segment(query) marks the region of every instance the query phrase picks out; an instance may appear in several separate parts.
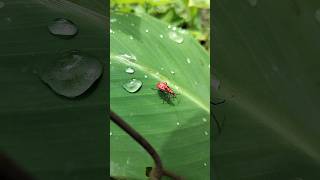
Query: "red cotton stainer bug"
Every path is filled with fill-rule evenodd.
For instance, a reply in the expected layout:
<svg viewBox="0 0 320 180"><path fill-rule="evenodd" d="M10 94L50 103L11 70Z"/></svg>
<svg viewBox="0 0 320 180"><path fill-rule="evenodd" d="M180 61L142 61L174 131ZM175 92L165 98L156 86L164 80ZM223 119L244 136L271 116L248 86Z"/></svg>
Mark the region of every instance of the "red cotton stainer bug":
<svg viewBox="0 0 320 180"><path fill-rule="evenodd" d="M163 104L165 100L167 102L170 103L171 103L171 98L176 98L176 96L177 94L170 88L166 82L158 82L156 85L156 89L154 89L159 91L160 98L161 97L164 101L163 100Z"/></svg>

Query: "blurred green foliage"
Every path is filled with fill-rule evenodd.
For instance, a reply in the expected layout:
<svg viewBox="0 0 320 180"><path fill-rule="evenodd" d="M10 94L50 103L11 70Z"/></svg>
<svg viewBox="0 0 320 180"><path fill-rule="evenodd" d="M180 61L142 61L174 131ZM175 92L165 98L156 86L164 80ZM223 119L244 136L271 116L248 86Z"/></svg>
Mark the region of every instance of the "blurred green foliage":
<svg viewBox="0 0 320 180"><path fill-rule="evenodd" d="M143 14L145 13L153 16L161 20L170 24L187 30L209 51L210 45L210 0L111 0L110 7L112 11L117 11L127 13Z"/></svg>

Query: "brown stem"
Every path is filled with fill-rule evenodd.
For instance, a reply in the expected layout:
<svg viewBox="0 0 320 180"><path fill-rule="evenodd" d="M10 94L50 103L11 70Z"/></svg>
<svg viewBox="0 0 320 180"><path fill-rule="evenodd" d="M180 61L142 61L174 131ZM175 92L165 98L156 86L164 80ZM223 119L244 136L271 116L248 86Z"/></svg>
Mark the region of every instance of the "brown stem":
<svg viewBox="0 0 320 180"><path fill-rule="evenodd" d="M149 142L141 135L127 123L124 120L111 110L110 112L111 120L115 123L126 132L142 146L150 155L153 159L155 163L155 169L154 178L158 179L160 180L162 176L167 176L172 178L176 180L183 180L180 177L163 169L163 167L160 156L159 155Z"/></svg>

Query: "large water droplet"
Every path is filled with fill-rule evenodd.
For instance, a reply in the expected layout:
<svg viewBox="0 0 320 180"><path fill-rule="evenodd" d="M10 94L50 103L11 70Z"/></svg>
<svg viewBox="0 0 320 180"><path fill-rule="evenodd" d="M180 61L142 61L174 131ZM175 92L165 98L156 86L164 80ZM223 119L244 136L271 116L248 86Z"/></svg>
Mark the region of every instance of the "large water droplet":
<svg viewBox="0 0 320 180"><path fill-rule="evenodd" d="M179 35L178 33L174 31L170 31L168 35L171 40L175 41L175 42L180 44L180 42L181 44L184 40L183 36Z"/></svg>
<svg viewBox="0 0 320 180"><path fill-rule="evenodd" d="M3 8L5 5L5 3L1 1L0 2L0 8Z"/></svg>
<svg viewBox="0 0 320 180"><path fill-rule="evenodd" d="M124 84L123 83L123 88L127 91L131 93L135 93L135 92L139 91L139 90L142 86L142 81L135 79L131 79L131 80Z"/></svg>
<svg viewBox="0 0 320 180"><path fill-rule="evenodd" d="M316 10L315 15L314 15L318 23L320 23L320 8Z"/></svg>
<svg viewBox="0 0 320 180"><path fill-rule="evenodd" d="M94 82L102 75L103 69L102 65L96 58L84 55L78 51L71 51L51 63L41 71L40 76L43 81L47 84L58 94L68 97L72 98L78 96L82 94L93 85Z"/></svg>
<svg viewBox="0 0 320 180"><path fill-rule="evenodd" d="M132 68L130 67L129 66L126 70L127 73L132 74L136 71Z"/></svg>
<svg viewBox="0 0 320 180"><path fill-rule="evenodd" d="M247 0L250 5L250 6L255 7L256 7L258 0Z"/></svg>
<svg viewBox="0 0 320 180"><path fill-rule="evenodd" d="M62 18L57 18L53 20L53 22L48 25L48 28L51 34L61 37L68 38L70 38L74 36L78 33L78 29L74 23L70 20Z"/></svg>

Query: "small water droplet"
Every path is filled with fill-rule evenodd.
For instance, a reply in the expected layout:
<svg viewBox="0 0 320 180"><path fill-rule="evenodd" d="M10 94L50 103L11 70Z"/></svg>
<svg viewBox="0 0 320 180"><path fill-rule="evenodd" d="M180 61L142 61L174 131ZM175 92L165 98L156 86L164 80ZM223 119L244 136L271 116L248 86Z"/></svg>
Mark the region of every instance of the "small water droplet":
<svg viewBox="0 0 320 180"><path fill-rule="evenodd" d="M191 62L191 61L188 57L186 60L189 65Z"/></svg>
<svg viewBox="0 0 320 180"><path fill-rule="evenodd" d="M103 71L103 67L101 63L95 58L84 54L78 51L72 51L65 54L58 59L48 64L41 70L40 77L44 83L48 84L55 93L71 98L77 97L82 94L91 87L96 80L101 76Z"/></svg>
<svg viewBox="0 0 320 180"><path fill-rule="evenodd" d="M148 33L149 31L150 30L146 29L145 32Z"/></svg>
<svg viewBox="0 0 320 180"><path fill-rule="evenodd" d="M198 82L196 81L193 83L196 85L198 85Z"/></svg>
<svg viewBox="0 0 320 180"><path fill-rule="evenodd" d="M135 57L132 53L131 55L127 54L122 54L115 57L121 60L133 62L137 61L136 55Z"/></svg>
<svg viewBox="0 0 320 180"><path fill-rule="evenodd" d="M112 64L111 60L110 62L110 66Z"/></svg>
<svg viewBox="0 0 320 180"><path fill-rule="evenodd" d="M142 81L135 79L131 79L131 80L124 84L123 83L123 88L127 91L131 93L134 93L139 91L142 86Z"/></svg>
<svg viewBox="0 0 320 180"><path fill-rule="evenodd" d="M131 26L135 26L135 24L133 23L131 23Z"/></svg>
<svg viewBox="0 0 320 180"><path fill-rule="evenodd" d="M111 29L110 28L110 33L112 34L116 33Z"/></svg>
<svg viewBox="0 0 320 180"><path fill-rule="evenodd" d="M177 43L179 43L179 44L183 42L184 40L183 36L179 35L178 33L174 31L170 31L168 35L169 35L169 38Z"/></svg>
<svg viewBox="0 0 320 180"><path fill-rule="evenodd" d="M130 160L128 158L126 161L127 166L130 162Z"/></svg>
<svg viewBox="0 0 320 180"><path fill-rule="evenodd" d="M1 1L0 2L0 8L3 8L5 5L5 3Z"/></svg>
<svg viewBox="0 0 320 180"><path fill-rule="evenodd" d="M202 118L202 120L203 122L207 122L207 119L206 118Z"/></svg>
<svg viewBox="0 0 320 180"><path fill-rule="evenodd" d="M148 78L148 76L146 75L144 75L144 78Z"/></svg>
<svg viewBox="0 0 320 180"><path fill-rule="evenodd" d="M110 132L109 135L112 136L113 134L114 133Z"/></svg>
<svg viewBox="0 0 320 180"><path fill-rule="evenodd" d="M207 163L204 163L203 166L207 166Z"/></svg>
<svg viewBox="0 0 320 180"><path fill-rule="evenodd" d="M169 29L173 26L170 25L168 25L168 29Z"/></svg>
<svg viewBox="0 0 320 180"><path fill-rule="evenodd" d="M159 74L159 72L156 72L157 77Z"/></svg>
<svg viewBox="0 0 320 180"><path fill-rule="evenodd" d="M180 124L179 122L176 123L178 127Z"/></svg>
<svg viewBox="0 0 320 180"><path fill-rule="evenodd" d="M9 17L6 17L5 20L9 23L13 22L11 21L13 20Z"/></svg>
<svg viewBox="0 0 320 180"><path fill-rule="evenodd" d="M57 18L53 20L53 22L48 25L48 30L49 28L50 33L56 36L68 38L70 38L74 36L78 33L78 29L74 23L70 20L62 18Z"/></svg>
<svg viewBox="0 0 320 180"><path fill-rule="evenodd" d="M133 36L130 36L129 39L132 40L134 39Z"/></svg>
<svg viewBox="0 0 320 180"><path fill-rule="evenodd" d="M256 7L256 6L258 2L258 0L248 0L248 4L249 3L251 7Z"/></svg>
<svg viewBox="0 0 320 180"><path fill-rule="evenodd" d="M135 71L133 68L129 67L124 71L130 74L133 74Z"/></svg>
<svg viewBox="0 0 320 180"><path fill-rule="evenodd" d="M161 33L160 36L160 38L163 38L164 37Z"/></svg>
<svg viewBox="0 0 320 180"><path fill-rule="evenodd" d="M208 64L208 68L210 68L210 64Z"/></svg>
<svg viewBox="0 0 320 180"><path fill-rule="evenodd" d="M112 23L116 22L118 20L114 18L111 18L110 21Z"/></svg>
<svg viewBox="0 0 320 180"><path fill-rule="evenodd" d="M173 27L172 30L175 31L178 29L175 27Z"/></svg>
<svg viewBox="0 0 320 180"><path fill-rule="evenodd" d="M187 32L185 29L181 29L180 28L179 33L184 34Z"/></svg>
<svg viewBox="0 0 320 180"><path fill-rule="evenodd" d="M171 70L170 72L173 76L175 73L175 72Z"/></svg>
<svg viewBox="0 0 320 180"><path fill-rule="evenodd" d="M208 133L206 130L204 133L207 137Z"/></svg>
<svg viewBox="0 0 320 180"><path fill-rule="evenodd" d="M164 68L162 67L159 69L164 70Z"/></svg>
<svg viewBox="0 0 320 180"><path fill-rule="evenodd" d="M316 10L315 15L314 15L318 23L320 23L320 8Z"/></svg>

